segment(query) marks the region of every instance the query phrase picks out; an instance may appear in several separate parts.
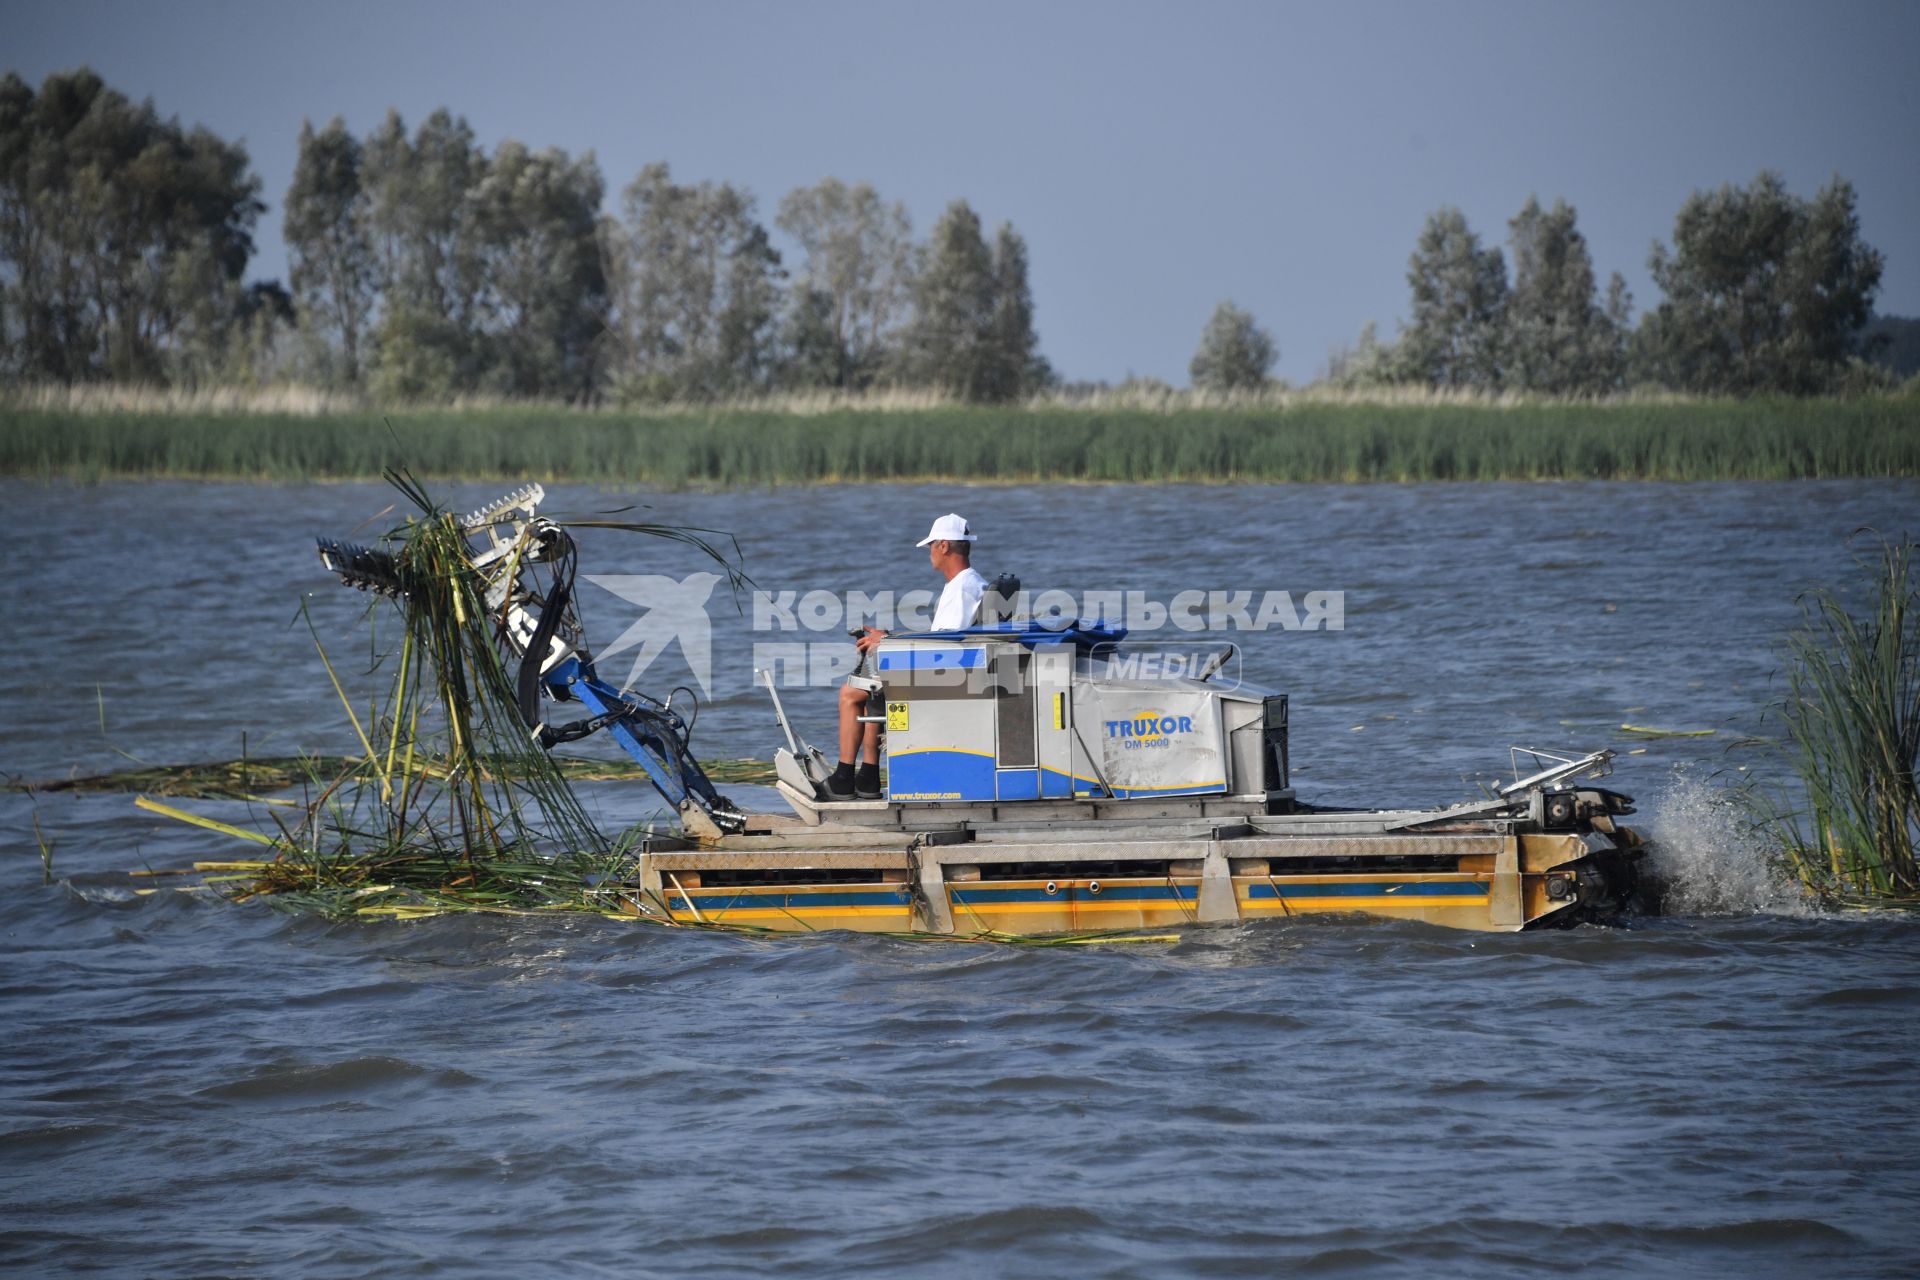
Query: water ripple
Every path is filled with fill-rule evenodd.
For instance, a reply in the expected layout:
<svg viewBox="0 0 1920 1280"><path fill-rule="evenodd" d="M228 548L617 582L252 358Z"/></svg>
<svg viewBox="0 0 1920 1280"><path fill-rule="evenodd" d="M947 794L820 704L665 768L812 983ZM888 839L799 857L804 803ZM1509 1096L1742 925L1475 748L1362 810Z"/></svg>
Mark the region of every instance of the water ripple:
<svg viewBox="0 0 1920 1280"><path fill-rule="evenodd" d="M1188 931L1175 944L1122 950L941 946L835 934L766 942L592 920L462 918L334 925L174 892L134 895L128 868L184 866L218 851L208 835L135 812L123 795L0 796L0 873L0 1267L6 1274L255 1275L955 1276L1068 1273L1091 1276L1912 1275L1912 1209L1919 1199L1920 924L1814 912L1756 854L1702 779L1724 764L1721 740L1676 739L1621 762L1678 893L1678 915L1548 934L1470 935L1414 924L1319 917ZM1790 485L991 490L953 486L646 497L655 519L737 530L765 586L917 585L924 561L875 551L928 510L960 509L1007 529L1105 528L1120 497L1155 539L1033 540L1006 553L1033 585L1276 587L1349 590L1348 631L1250 639L1247 666L1292 691L1301 790L1331 804L1457 799L1505 761L1505 744L1603 746L1624 720L1745 731L1797 591L1844 569L1848 529L1908 525L1920 485L1904 481ZM0 770L37 777L114 767L117 747L160 761L250 750L352 749L309 637L276 606L316 586L307 533L349 528L390 500L379 486L109 485L86 491L0 482L33 564L74 567L98 599L62 640L64 659L102 673L106 716L18 656L0 706L33 734L0 735ZM1561 599L1544 625L1489 628L1486 598L1458 585L1505 580L1517 555L1529 563L1599 569L1627 587ZM250 590L216 608L180 574L139 582L111 570L217 526L231 531ZM764 754L765 699L724 694L700 718L703 753ZM364 601L318 590L310 602L321 633L347 653ZM230 654L240 695L208 696L205 653ZM831 693L804 690L788 706L806 724L830 724ZM74 585L51 570L28 578L29 603L54 604ZM633 813L632 787L587 788L603 813ZM748 664L751 639L726 634L715 671ZM34 823L54 842L55 885L42 887ZM614 495L575 490L555 498L580 509L614 505ZM614 568L638 553L599 541L588 558ZM1248 561L1246 546L1286 547L1280 561ZM663 548L647 572L690 571Z"/></svg>

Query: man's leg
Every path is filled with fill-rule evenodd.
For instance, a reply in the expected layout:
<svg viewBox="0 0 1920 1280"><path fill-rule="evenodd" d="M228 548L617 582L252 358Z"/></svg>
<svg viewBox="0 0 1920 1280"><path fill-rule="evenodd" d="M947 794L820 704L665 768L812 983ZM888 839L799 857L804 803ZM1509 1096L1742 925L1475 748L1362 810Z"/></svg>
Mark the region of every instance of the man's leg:
<svg viewBox="0 0 1920 1280"><path fill-rule="evenodd" d="M879 798L881 794L881 782L878 764L879 752L880 724L867 723L860 726L864 729L863 742L863 760L855 774L855 788L857 797L870 799Z"/></svg>
<svg viewBox="0 0 1920 1280"><path fill-rule="evenodd" d="M867 701L867 691L851 684L842 684L839 697L839 750L837 767L826 784L829 797L837 799L854 799L857 793L855 763L861 751L866 730L874 726L863 725L859 720Z"/></svg>
<svg viewBox="0 0 1920 1280"><path fill-rule="evenodd" d="M861 723L859 719L868 705L869 697L867 690L845 683L840 691L839 762L827 785L830 796L845 798L856 796L875 799L880 793L878 764L880 726L875 723ZM856 760L861 761L856 772Z"/></svg>
<svg viewBox="0 0 1920 1280"><path fill-rule="evenodd" d="M862 725L857 718L864 712L868 698L867 691L851 684L842 684L839 700L839 761L851 768L864 741L868 744L869 759L877 763L877 725Z"/></svg>

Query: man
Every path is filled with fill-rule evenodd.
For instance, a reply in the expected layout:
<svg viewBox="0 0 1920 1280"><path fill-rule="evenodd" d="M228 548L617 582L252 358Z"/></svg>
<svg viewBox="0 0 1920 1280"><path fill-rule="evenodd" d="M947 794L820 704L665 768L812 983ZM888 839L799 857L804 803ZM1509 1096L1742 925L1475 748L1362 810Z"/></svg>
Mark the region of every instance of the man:
<svg viewBox="0 0 1920 1280"><path fill-rule="evenodd" d="M949 513L935 520L927 536L916 545L929 548L931 566L944 577L946 583L935 610L932 628L934 632L958 630L972 625L987 587L986 580L970 566L971 546L977 539L968 522L958 514ZM868 702L868 691L850 682L841 688L839 709L840 725L838 766L826 783L830 799L880 799L879 750L879 725L859 722ZM870 653L887 632L870 626L856 642L861 654ZM856 768L856 754L862 757Z"/></svg>

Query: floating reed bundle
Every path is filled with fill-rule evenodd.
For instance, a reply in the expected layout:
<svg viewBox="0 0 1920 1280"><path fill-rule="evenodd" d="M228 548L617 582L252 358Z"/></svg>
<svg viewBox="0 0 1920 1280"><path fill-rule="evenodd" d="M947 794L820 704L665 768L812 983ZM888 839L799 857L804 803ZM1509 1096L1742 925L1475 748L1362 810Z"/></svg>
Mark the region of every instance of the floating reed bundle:
<svg viewBox="0 0 1920 1280"><path fill-rule="evenodd" d="M333 755L249 756L240 759L168 765L141 765L104 774L8 782L4 789L21 792L135 792L158 797L227 800L262 800L267 794L307 785L317 776L334 777L361 764L360 757ZM648 774L635 762L553 754L551 760L569 782L646 781ZM772 763L753 759L707 759L700 764L713 782L772 786L777 776ZM444 761L421 761L422 769L445 771Z"/></svg>

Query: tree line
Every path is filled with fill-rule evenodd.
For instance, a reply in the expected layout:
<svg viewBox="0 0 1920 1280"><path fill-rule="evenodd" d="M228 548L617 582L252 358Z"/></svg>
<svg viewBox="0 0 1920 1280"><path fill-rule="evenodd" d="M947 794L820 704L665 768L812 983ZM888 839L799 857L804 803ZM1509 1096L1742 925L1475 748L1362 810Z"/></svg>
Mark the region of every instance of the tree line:
<svg viewBox="0 0 1920 1280"><path fill-rule="evenodd" d="M1861 238L1853 187L1837 176L1808 200L1795 197L1776 173L1764 171L1750 184L1691 194L1676 217L1672 246L1655 241L1648 264L1662 299L1634 323L1631 293L1617 271L1600 287L1574 209L1562 199L1545 209L1532 197L1507 225L1513 275L1500 246L1483 244L1456 207L1429 214L1409 261L1410 317L1391 342L1380 340L1372 325L1328 363L1327 381L1346 388L1399 384L1594 397L1638 387L1656 387L1709 395L1818 394L1888 385L1913 371L1911 321L1871 315L1884 259ZM1277 355L1271 336L1232 302L1222 302L1210 321L1189 369L1195 385L1230 392L1264 385Z"/></svg>
<svg viewBox="0 0 1920 1280"><path fill-rule="evenodd" d="M990 235L966 201L955 200L921 240L903 205L832 177L785 194L766 223L750 190L728 183L677 181L666 164L648 165L611 201L595 156L504 141L489 153L463 118L441 108L412 128L394 111L362 137L339 120L303 126L280 225L290 261L288 282L245 280L265 204L245 147L131 101L88 69L49 76L37 91L11 72L0 83L0 372L17 381L212 384L310 383L398 400L469 394L626 403L812 389L924 388L969 401L1016 401L1057 382L1039 349L1025 240L1006 222ZM1860 382L1863 354L1910 345L1910 331L1869 317L1883 261L1860 237L1853 189L1838 177L1806 201L1764 172L1751 185L1693 194L1649 264L1663 298L1637 321L1618 273L1602 289L1571 206L1530 201L1508 225L1507 249L1483 243L1456 208L1430 215L1409 261L1410 316L1390 342L1368 330L1330 362L1325 379L1338 386L1397 384L1594 396L1645 384L1713 394L1822 393ZM1252 315L1225 301L1208 321L1189 371L1197 388L1230 391L1269 385L1278 348Z"/></svg>
<svg viewBox="0 0 1920 1280"><path fill-rule="evenodd" d="M833 176L784 196L772 220L800 249L785 261L747 189L723 182L679 183L664 163L645 167L604 212L605 182L594 157L507 141L488 153L465 120L442 108L410 130L396 111L363 137L339 120L303 127L282 217L289 281L242 283L264 206L244 148L132 102L87 70L50 76L37 93L15 74L0 81L0 368L20 380L165 382L302 381L405 400L473 393L575 401L707 398L783 390L911 385L978 402L1022 399L1054 380L1038 348L1024 239L1006 222L989 234L968 202L957 199L919 242L903 204Z"/></svg>

